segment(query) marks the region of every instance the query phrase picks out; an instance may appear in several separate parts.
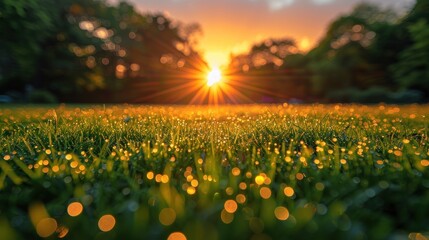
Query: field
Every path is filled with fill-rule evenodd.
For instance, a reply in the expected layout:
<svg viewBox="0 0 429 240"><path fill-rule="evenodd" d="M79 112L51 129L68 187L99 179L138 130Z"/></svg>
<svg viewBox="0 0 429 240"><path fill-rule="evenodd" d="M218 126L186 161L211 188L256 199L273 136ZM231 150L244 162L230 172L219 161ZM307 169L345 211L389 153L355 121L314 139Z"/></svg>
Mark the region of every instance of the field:
<svg viewBox="0 0 429 240"><path fill-rule="evenodd" d="M429 228L429 105L394 106L386 105L367 106L361 105L321 105L305 106L285 105L208 106L68 106L42 107L0 106L0 225L1 239L34 239L39 238L58 239L218 239L427 239Z"/></svg>

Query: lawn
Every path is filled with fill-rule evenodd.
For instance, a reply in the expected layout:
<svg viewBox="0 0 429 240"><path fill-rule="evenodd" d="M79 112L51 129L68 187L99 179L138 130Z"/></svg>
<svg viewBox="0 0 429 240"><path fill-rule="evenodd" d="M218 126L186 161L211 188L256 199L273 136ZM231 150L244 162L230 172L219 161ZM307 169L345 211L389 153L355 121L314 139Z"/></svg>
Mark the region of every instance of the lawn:
<svg viewBox="0 0 429 240"><path fill-rule="evenodd" d="M390 105L283 105L205 106L135 106L129 105L107 106L0 106L0 230L2 239L35 239L41 237L51 239L213 239L427 239L429 235L429 105L394 106Z"/></svg>

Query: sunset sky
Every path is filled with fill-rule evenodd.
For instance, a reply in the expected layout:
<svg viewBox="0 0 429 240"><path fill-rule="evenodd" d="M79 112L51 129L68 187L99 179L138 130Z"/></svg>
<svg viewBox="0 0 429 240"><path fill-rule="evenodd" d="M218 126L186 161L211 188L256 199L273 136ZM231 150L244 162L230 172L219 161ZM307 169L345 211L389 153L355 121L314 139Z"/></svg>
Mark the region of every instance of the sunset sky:
<svg viewBox="0 0 429 240"><path fill-rule="evenodd" d="M341 14L350 12L355 4L362 2L361 0L245 0L130 0L140 10L144 12L164 12L174 19L186 23L196 22L200 24L204 34L200 40L199 48L211 66L219 66L228 62L230 53L238 53L247 51L252 44L266 38L272 37L276 38L289 37L295 39L300 47L305 50L311 48L323 35L329 23ZM413 4L415 0L367 0L387 7L392 7L402 11L406 10Z"/></svg>

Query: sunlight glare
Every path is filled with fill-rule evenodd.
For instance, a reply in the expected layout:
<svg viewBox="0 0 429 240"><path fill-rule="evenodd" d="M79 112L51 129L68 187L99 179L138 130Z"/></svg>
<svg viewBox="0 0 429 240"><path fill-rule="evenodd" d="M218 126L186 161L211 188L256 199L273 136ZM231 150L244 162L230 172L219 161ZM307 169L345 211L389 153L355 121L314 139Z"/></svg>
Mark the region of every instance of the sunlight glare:
<svg viewBox="0 0 429 240"><path fill-rule="evenodd" d="M207 85L210 87L220 82L222 77L221 72L219 68L214 68L208 73L207 78Z"/></svg>

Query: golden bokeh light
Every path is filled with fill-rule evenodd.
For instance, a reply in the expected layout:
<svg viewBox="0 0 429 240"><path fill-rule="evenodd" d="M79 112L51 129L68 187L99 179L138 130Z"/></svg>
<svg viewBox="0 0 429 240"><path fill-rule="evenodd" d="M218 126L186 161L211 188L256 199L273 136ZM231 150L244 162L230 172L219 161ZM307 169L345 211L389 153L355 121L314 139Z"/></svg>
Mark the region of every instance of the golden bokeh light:
<svg viewBox="0 0 429 240"><path fill-rule="evenodd" d="M162 181L162 176L164 175L160 174L156 174L155 179L156 183L157 181L158 183Z"/></svg>
<svg viewBox="0 0 429 240"><path fill-rule="evenodd" d="M53 234L56 230L58 225L56 220L52 218L44 218L37 224L36 229L37 234L41 237L48 237Z"/></svg>
<svg viewBox="0 0 429 240"><path fill-rule="evenodd" d="M161 181L163 183L168 183L169 179L169 176L164 174L163 176L162 174Z"/></svg>
<svg viewBox="0 0 429 240"><path fill-rule="evenodd" d="M246 196L243 194L238 194L236 197L236 201L241 204L244 204L246 201Z"/></svg>
<svg viewBox="0 0 429 240"><path fill-rule="evenodd" d="M288 209L282 206L280 206L278 207L274 210L274 213L277 219L283 221L287 220L289 217L289 211L287 210Z"/></svg>
<svg viewBox="0 0 429 240"><path fill-rule="evenodd" d="M66 237L69 231L69 229L67 227L61 226L57 228L56 231L58 234L57 238L58 236L58 238L62 238Z"/></svg>
<svg viewBox="0 0 429 240"><path fill-rule="evenodd" d="M192 181L191 179L191 186L195 188L196 187L200 184L199 183L197 179L193 179Z"/></svg>
<svg viewBox="0 0 429 240"><path fill-rule="evenodd" d="M237 203L233 200L230 199L230 200L225 201L224 205L224 209L229 213L233 213L236 212L236 211L238 207Z"/></svg>
<svg viewBox="0 0 429 240"><path fill-rule="evenodd" d="M226 224L230 224L234 219L234 214L227 211L228 210L223 209L221 212L221 218L222 222Z"/></svg>
<svg viewBox="0 0 429 240"><path fill-rule="evenodd" d="M146 174L147 179L152 180L154 177L154 173L151 171Z"/></svg>
<svg viewBox="0 0 429 240"><path fill-rule="evenodd" d="M67 208L67 211L70 216L75 217L81 214L83 210L83 205L81 203L77 202L73 202L69 204Z"/></svg>
<svg viewBox="0 0 429 240"><path fill-rule="evenodd" d="M186 236L183 233L179 232L175 232L171 233L168 237L167 240L187 240Z"/></svg>
<svg viewBox="0 0 429 240"><path fill-rule="evenodd" d="M108 214L107 215L103 215L99 220L98 222L98 226L101 231L106 232L111 231L114 227L116 223L116 219L112 215Z"/></svg>
<svg viewBox="0 0 429 240"><path fill-rule="evenodd" d="M220 82L222 78L222 76L221 72L219 68L214 68L208 73L207 78L207 86L211 87Z"/></svg>
<svg viewBox="0 0 429 240"><path fill-rule="evenodd" d="M238 167L234 167L232 170L232 174L235 176L236 176L240 175L241 171Z"/></svg>
<svg viewBox="0 0 429 240"><path fill-rule="evenodd" d="M231 187L227 187L225 190L226 194L230 196L234 193L234 189Z"/></svg>
<svg viewBox="0 0 429 240"><path fill-rule="evenodd" d="M266 177L264 181L265 186L266 185L270 185L271 183L271 179L268 177Z"/></svg>
<svg viewBox="0 0 429 240"><path fill-rule="evenodd" d="M60 170L59 166L56 165L52 167L52 171L54 172L58 172Z"/></svg>
<svg viewBox="0 0 429 240"><path fill-rule="evenodd" d="M396 150L393 152L395 156L400 157L403 155L402 151L398 150Z"/></svg>
<svg viewBox="0 0 429 240"><path fill-rule="evenodd" d="M194 187L190 186L189 186L186 191L189 195L194 195L196 193L196 189Z"/></svg>
<svg viewBox="0 0 429 240"><path fill-rule="evenodd" d="M245 182L241 182L239 185L239 188L242 190L246 190L247 188L247 184Z"/></svg>
<svg viewBox="0 0 429 240"><path fill-rule="evenodd" d="M272 193L270 188L266 187L262 187L260 190L260 196L264 199L268 199L270 198Z"/></svg>
<svg viewBox="0 0 429 240"><path fill-rule="evenodd" d="M287 197L291 197L294 195L294 191L293 188L289 187L285 187L287 188L284 188L284 193Z"/></svg>
<svg viewBox="0 0 429 240"><path fill-rule="evenodd" d="M259 175L255 177L255 183L259 185L262 185L265 181L265 177L261 175Z"/></svg>
<svg viewBox="0 0 429 240"><path fill-rule="evenodd" d="M315 184L315 186L316 190L321 191L323 191L325 189L325 185L323 183L319 182Z"/></svg>
<svg viewBox="0 0 429 240"><path fill-rule="evenodd" d="M159 214L159 220L164 226L168 226L174 223L174 222L176 218L176 213L174 209L170 208L163 208Z"/></svg>
<svg viewBox="0 0 429 240"><path fill-rule="evenodd" d="M303 180L304 176L305 175L301 173L297 173L296 175L296 179L299 180Z"/></svg>

